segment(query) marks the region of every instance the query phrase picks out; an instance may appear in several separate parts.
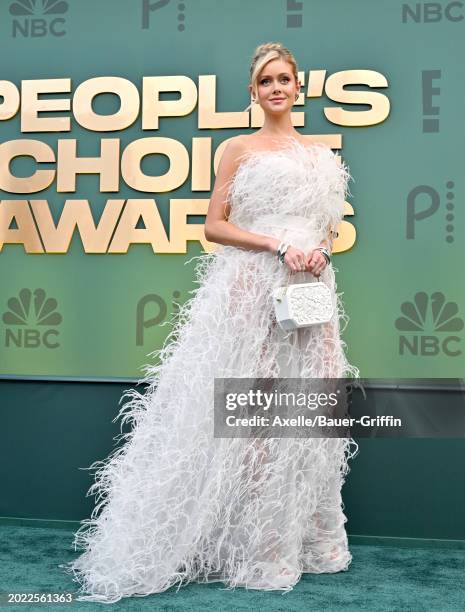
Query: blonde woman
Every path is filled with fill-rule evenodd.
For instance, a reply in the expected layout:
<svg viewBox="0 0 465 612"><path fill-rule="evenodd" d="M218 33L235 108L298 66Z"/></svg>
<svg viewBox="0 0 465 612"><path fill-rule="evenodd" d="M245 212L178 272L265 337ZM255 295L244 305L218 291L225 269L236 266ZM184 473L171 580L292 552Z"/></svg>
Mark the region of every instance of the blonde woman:
<svg viewBox="0 0 465 612"><path fill-rule="evenodd" d="M291 111L300 91L296 60L287 48L276 42L258 46L249 71L252 100L264 110L264 126L253 134L230 138L221 158L205 224L205 238L220 245L214 252L199 257L196 272L199 287L183 306L163 347L152 353L159 361L145 366L147 389L143 394L132 388L124 393L127 400L116 417L133 425L130 432L121 436L124 441L105 461L95 461L96 479L89 491L98 498L91 518L83 521L73 543L84 552L64 567L81 586L78 599L111 603L128 596L156 593L194 581L219 581L227 586L271 590L291 590L304 573L339 572L347 569L351 562L340 490L358 445L350 438L222 438L213 436L213 390L215 378L299 377L306 378L358 377L358 369L347 362L340 334L340 320L347 319L337 293L331 258L333 234L341 220L349 173L326 145L308 142L291 124ZM284 332L276 323L271 295L274 288L289 282L302 282L319 277L331 290L335 307L333 318L326 324Z"/></svg>

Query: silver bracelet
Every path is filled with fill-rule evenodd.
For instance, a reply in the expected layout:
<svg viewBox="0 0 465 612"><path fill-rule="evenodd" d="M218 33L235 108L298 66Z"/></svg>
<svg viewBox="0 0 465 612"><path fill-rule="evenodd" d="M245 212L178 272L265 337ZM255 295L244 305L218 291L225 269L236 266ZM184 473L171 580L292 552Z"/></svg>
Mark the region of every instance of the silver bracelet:
<svg viewBox="0 0 465 612"><path fill-rule="evenodd" d="M277 253L277 256L281 264L284 264L284 260L285 254L290 244L282 242L279 246Z"/></svg>
<svg viewBox="0 0 465 612"><path fill-rule="evenodd" d="M277 256L279 257L281 250L285 243L283 242L281 242L278 247L277 251L276 252Z"/></svg>
<svg viewBox="0 0 465 612"><path fill-rule="evenodd" d="M324 256L326 260L327 264L329 264L331 260L331 256L329 250L324 247L317 247L317 250L320 250Z"/></svg>

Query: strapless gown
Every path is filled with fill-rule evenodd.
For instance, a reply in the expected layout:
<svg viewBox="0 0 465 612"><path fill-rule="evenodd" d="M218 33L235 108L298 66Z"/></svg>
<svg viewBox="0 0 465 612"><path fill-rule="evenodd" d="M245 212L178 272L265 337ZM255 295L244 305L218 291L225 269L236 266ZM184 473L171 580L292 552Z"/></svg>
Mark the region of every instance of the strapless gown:
<svg viewBox="0 0 465 612"><path fill-rule="evenodd" d="M327 266L320 278L331 290L336 311L330 323L286 332L275 323L271 290L288 282L315 281L309 272L291 275L271 252L257 252L231 246L220 246L213 252L195 257L195 282L199 285L172 320L172 328L162 348L147 355L153 360L143 367L145 390L128 389L122 397L125 401L115 419L132 426L129 432L119 436L120 443L108 457L91 465L96 477L87 494L96 496L95 508L74 535L74 548L83 552L71 562L59 565L79 584L78 599L110 603L131 595L147 595L192 582L221 581L226 588L238 587L291 590L303 573L347 571L352 559L346 534L341 489L358 446L352 438L214 438L213 433L213 390L215 377L359 377L359 369L348 362L340 332L348 321L336 284L333 265ZM292 138L281 150L249 152L242 160L229 186L230 221L243 229L276 237L308 252L341 222L350 174L345 163L339 164L333 151L324 144L304 144Z"/></svg>

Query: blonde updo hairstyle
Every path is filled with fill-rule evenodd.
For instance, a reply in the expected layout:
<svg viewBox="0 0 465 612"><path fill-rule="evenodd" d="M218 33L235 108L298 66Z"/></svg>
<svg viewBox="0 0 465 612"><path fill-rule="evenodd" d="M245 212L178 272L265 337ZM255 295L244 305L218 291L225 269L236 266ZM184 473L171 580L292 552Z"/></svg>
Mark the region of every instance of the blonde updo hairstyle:
<svg viewBox="0 0 465 612"><path fill-rule="evenodd" d="M298 83L298 67L294 55L285 46L280 43L274 43L270 42L259 45L255 50L250 67L250 84L252 87L252 97L257 97L258 86L257 83L258 77L263 68L270 60L281 59L291 64L296 83ZM252 101L251 104L244 110L249 110L252 105Z"/></svg>

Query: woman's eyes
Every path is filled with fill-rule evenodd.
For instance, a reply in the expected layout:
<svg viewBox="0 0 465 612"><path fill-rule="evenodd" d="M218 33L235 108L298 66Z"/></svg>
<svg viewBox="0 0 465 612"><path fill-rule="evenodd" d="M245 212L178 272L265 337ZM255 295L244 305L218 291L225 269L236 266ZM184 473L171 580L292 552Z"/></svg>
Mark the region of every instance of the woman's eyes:
<svg viewBox="0 0 465 612"><path fill-rule="evenodd" d="M264 78L266 79L262 79L260 83L263 84L271 79ZM287 82L290 80L288 77L284 77L280 80L283 80Z"/></svg>

